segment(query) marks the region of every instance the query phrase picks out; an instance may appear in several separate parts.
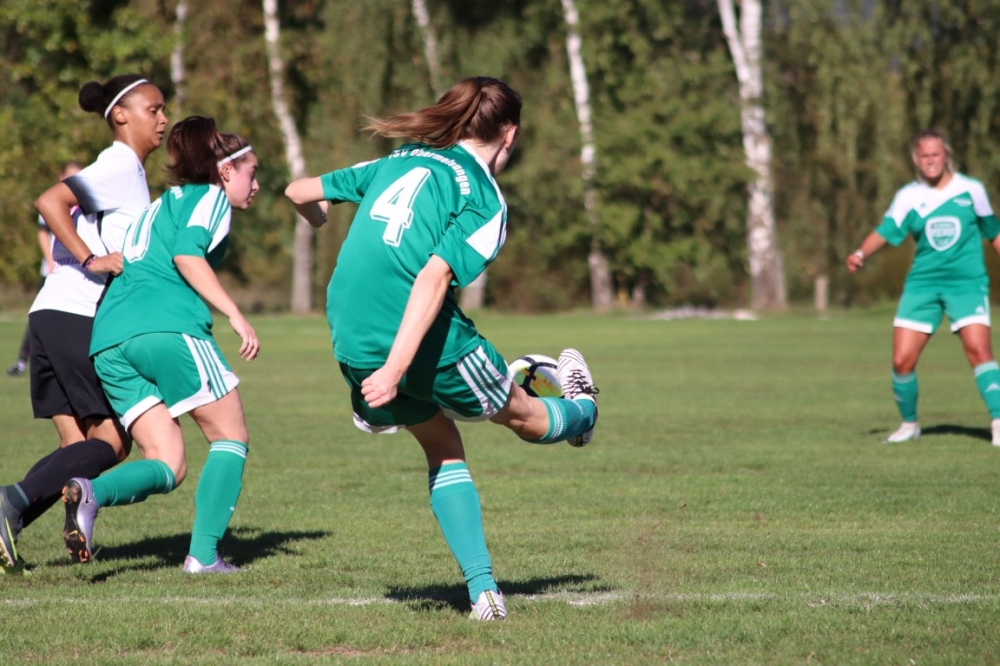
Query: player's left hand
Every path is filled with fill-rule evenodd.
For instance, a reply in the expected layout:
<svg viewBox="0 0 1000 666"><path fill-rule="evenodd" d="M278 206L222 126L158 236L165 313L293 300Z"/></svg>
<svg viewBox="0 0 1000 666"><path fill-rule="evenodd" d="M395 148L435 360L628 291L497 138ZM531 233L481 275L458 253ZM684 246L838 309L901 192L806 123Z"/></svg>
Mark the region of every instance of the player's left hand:
<svg viewBox="0 0 1000 666"><path fill-rule="evenodd" d="M389 368L384 366L362 381L361 393L370 407L377 408L385 405L392 401L396 396L401 375Z"/></svg>
<svg viewBox="0 0 1000 666"><path fill-rule="evenodd" d="M242 314L238 313L229 319L231 325L233 329L241 338L242 342L239 353L242 358L248 361L255 359L257 357L260 348L259 341L253 328Z"/></svg>

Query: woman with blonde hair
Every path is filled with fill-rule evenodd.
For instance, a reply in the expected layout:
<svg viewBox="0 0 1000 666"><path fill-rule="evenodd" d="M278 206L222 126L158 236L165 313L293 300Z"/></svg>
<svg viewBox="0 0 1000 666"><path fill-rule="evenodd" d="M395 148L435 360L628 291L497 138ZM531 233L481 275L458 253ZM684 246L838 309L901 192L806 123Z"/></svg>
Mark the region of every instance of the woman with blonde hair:
<svg viewBox="0 0 1000 666"><path fill-rule="evenodd" d="M925 130L916 137L910 149L918 179L897 192L881 224L845 262L852 273L863 266L865 260L888 243L897 246L910 236L915 241L916 250L893 324L892 390L902 421L900 427L886 438L885 442L903 442L919 439L921 432L917 417L918 388L916 366L923 349L946 315L952 332L958 335L983 400L990 414L993 446L1000 446L1000 370L991 349L990 326L989 279L984 264L982 241L984 237L1000 254L1000 223L993 211L982 183L954 170L951 148L941 133L935 130Z"/></svg>

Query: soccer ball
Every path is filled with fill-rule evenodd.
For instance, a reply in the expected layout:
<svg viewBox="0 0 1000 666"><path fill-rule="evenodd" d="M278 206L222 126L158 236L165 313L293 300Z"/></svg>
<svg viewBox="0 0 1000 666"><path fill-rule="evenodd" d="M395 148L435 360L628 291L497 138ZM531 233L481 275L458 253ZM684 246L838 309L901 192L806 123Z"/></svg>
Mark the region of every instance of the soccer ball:
<svg viewBox="0 0 1000 666"><path fill-rule="evenodd" d="M541 354L531 354L520 357L509 364L509 369L515 382L532 397L551 397L560 398L564 395L556 372L558 363L555 359Z"/></svg>

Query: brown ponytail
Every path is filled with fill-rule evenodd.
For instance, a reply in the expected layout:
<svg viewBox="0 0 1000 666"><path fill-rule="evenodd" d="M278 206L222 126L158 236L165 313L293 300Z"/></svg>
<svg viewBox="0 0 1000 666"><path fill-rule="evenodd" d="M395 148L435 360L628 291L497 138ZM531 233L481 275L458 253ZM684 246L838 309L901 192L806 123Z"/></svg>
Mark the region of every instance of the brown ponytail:
<svg viewBox="0 0 1000 666"><path fill-rule="evenodd" d="M521 96L505 83L497 79L486 77L474 77L459 81L440 98L437 103L414 112L397 114L385 119L367 117L368 124L363 129L385 137L412 138L436 148L448 147L464 139L471 139L490 144L500 139L508 126L520 124Z"/></svg>
<svg viewBox="0 0 1000 666"><path fill-rule="evenodd" d="M218 133L214 119L209 117L191 116L175 124L171 130L167 140L167 150L170 161L167 167L174 185L191 184L218 184L220 180L217 162L250 144L237 134ZM244 155L232 161L236 166L248 156Z"/></svg>

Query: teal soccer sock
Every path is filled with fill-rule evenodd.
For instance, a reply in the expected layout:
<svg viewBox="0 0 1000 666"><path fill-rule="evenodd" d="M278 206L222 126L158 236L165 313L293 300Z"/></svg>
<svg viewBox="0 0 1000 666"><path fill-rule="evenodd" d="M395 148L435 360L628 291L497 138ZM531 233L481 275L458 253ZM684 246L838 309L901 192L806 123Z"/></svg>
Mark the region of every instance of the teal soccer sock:
<svg viewBox="0 0 1000 666"><path fill-rule="evenodd" d="M977 386L992 419L1000 418L1000 367L994 359L974 367L974 372Z"/></svg>
<svg viewBox="0 0 1000 666"><path fill-rule="evenodd" d="M548 410L549 422L548 433L535 443L549 444L564 441L581 434L594 427L597 410L596 405L593 401L585 399L573 400L562 398L539 398Z"/></svg>
<svg viewBox="0 0 1000 666"><path fill-rule="evenodd" d="M471 600L473 604L483 591L498 589L492 574L492 563L487 547L483 529L479 497L465 462L447 464L429 471L430 504L444 537L458 564L468 585Z"/></svg>
<svg viewBox="0 0 1000 666"><path fill-rule="evenodd" d="M242 443L230 440L221 440L212 443L198 483L195 499L195 517L189 554L205 566L213 564L217 558L217 547L229 524L242 488L242 479L248 447Z"/></svg>
<svg viewBox="0 0 1000 666"><path fill-rule="evenodd" d="M904 422L917 422L917 402L919 391L916 372L915 371L905 375L899 375L893 371L892 376L892 385L893 395L902 418Z"/></svg>
<svg viewBox="0 0 1000 666"><path fill-rule="evenodd" d="M173 490L176 481L174 473L166 463L158 460L142 460L122 464L92 481L94 496L100 506L104 507L143 502L150 494L166 494Z"/></svg>

